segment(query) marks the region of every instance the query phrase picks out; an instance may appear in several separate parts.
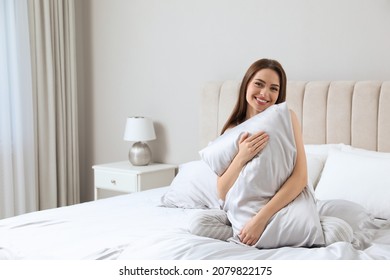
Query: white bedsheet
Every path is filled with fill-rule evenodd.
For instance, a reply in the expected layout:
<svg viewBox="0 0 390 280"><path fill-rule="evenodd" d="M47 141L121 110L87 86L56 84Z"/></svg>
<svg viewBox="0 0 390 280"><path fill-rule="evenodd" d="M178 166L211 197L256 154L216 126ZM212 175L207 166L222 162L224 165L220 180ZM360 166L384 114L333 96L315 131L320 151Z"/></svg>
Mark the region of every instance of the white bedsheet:
<svg viewBox="0 0 390 280"><path fill-rule="evenodd" d="M278 249L261 250L236 244L192 235L188 232L188 224L192 215L201 209L188 209L159 207L161 196L166 192L168 187L95 201L72 206L36 212L2 220L0 220L0 259L39 259L43 260L54 259L78 260L85 259L135 259L139 260L152 259L187 259L191 260L212 259L328 259L390 259L390 222L378 221L371 221L363 231L356 232L355 237L359 242L360 248L346 242L338 242L326 247L310 249L285 247Z"/></svg>

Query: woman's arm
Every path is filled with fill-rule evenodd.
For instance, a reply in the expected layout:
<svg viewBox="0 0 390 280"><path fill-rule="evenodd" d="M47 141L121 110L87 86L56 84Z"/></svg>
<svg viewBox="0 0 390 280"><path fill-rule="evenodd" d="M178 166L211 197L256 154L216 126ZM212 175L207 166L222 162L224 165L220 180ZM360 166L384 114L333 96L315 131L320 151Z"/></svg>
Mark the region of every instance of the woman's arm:
<svg viewBox="0 0 390 280"><path fill-rule="evenodd" d="M226 195L238 177L241 171L245 164L249 161L265 147L268 142L268 136L265 132L261 131L250 136L249 137L249 133L245 133L240 137L239 142L239 147L238 152L231 163L227 169L217 180L217 189L219 197L223 200L225 200Z"/></svg>
<svg viewBox="0 0 390 280"><path fill-rule="evenodd" d="M254 245L260 237L264 230L270 218L281 209L284 207L297 197L303 190L307 184L307 167L305 151L299 122L294 112L290 110L293 130L297 152L295 165L290 176L273 197L243 228L239 236L242 242L248 245Z"/></svg>

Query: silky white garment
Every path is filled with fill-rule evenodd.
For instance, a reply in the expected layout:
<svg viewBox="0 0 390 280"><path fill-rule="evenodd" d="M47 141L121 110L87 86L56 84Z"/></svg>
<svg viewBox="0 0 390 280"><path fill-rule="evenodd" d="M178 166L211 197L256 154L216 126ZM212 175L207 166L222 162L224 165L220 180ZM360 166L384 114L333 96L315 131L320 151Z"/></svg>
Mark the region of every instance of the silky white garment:
<svg viewBox="0 0 390 280"><path fill-rule="evenodd" d="M289 110L286 103L270 106L266 111L259 114L266 114L266 117L254 122L250 119L251 130L264 130L269 136L269 141L266 147L245 166L226 196L224 208L233 227L234 237L230 240L240 242L238 235L247 222L260 211L275 194L292 173L295 164L296 156L295 140ZM259 248L274 248L286 246L307 247L324 244L324 239L319 217L312 192L307 188L292 202L273 216L256 245ZM241 129L247 129L247 122L234 128L237 132ZM236 134L232 137L223 140L235 142L240 134Z"/></svg>

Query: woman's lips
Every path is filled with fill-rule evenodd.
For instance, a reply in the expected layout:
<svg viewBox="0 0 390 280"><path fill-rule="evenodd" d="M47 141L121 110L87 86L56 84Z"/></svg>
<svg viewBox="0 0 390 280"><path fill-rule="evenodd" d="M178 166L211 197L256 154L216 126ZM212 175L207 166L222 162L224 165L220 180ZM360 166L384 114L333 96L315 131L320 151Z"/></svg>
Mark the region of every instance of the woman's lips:
<svg viewBox="0 0 390 280"><path fill-rule="evenodd" d="M258 104L263 105L267 104L268 102L269 101L256 97L255 100L256 100Z"/></svg>

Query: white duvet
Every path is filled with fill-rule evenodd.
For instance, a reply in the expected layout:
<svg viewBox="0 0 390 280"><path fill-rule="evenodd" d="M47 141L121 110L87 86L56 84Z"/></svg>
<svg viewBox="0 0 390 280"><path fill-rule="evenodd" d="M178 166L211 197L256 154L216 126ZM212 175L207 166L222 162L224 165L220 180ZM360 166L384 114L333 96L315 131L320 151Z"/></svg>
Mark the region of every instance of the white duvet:
<svg viewBox="0 0 390 280"><path fill-rule="evenodd" d="M152 259L187 259L191 260L212 259L220 260L225 259L299 259L390 259L390 222L375 220L359 206L348 213L350 207L343 207L343 201L338 201L336 206L331 202L322 202L320 211L329 211L338 212L337 208L344 209L341 215L351 223L354 231L354 242L337 242L327 247L311 248L313 249L285 247L278 249L260 249L208 238L191 235L188 230L188 224L192 215L203 210L197 209L168 208L159 206L161 197L170 188L168 187L148 191L115 197L77 205L31 213L7 219L0 220L0 259L39 259L43 260L56 259L78 260L85 259L135 259L139 260Z"/></svg>

